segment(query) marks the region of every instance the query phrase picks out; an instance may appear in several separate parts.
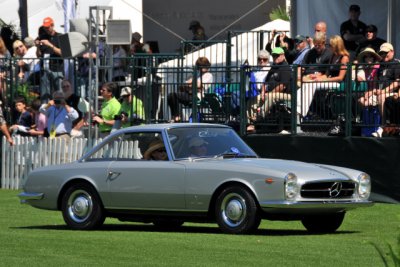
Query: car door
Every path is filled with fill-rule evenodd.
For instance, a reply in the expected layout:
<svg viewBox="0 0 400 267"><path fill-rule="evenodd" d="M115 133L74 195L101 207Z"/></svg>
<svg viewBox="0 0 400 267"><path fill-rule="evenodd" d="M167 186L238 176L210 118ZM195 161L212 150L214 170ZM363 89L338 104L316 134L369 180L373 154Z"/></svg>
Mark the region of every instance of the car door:
<svg viewBox="0 0 400 267"><path fill-rule="evenodd" d="M125 134L115 139L113 143L114 151L118 151L117 157L109 164L107 175L108 189L110 197L109 208L122 209L158 209L181 210L185 208L185 183L184 181L185 169L183 165L170 160L171 154L165 145L165 138L161 132L153 131L155 132L136 132ZM157 160L149 155L154 156L154 151L157 155L160 151L166 153L164 158Z"/></svg>
<svg viewBox="0 0 400 267"><path fill-rule="evenodd" d="M157 209L161 210L165 209L180 210L185 209L185 198L184 179L185 169L183 165L169 161L124 160L120 161L115 161L110 164L108 174L107 180L109 184L109 190L111 199L109 208L124 209Z"/></svg>

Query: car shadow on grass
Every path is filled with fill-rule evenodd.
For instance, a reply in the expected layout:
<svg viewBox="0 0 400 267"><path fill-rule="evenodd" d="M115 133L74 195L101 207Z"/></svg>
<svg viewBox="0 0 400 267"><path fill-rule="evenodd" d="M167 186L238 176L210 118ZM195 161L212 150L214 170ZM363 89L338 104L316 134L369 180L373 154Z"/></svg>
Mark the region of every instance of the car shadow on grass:
<svg viewBox="0 0 400 267"><path fill-rule="evenodd" d="M163 228L149 224L105 224L98 229L89 231L112 231L121 232L125 231L132 232L141 232L180 233L207 234L224 234L216 225L215 227L209 226L190 226L184 225L180 227L174 228ZM271 236L300 236L319 235L323 235L323 233L311 233L306 230L292 229L258 229L250 235ZM12 227L12 229L41 230L51 230L74 231L65 225L37 225L39 226L34 226ZM345 234L356 234L360 231L345 231L340 229L332 234L338 235Z"/></svg>

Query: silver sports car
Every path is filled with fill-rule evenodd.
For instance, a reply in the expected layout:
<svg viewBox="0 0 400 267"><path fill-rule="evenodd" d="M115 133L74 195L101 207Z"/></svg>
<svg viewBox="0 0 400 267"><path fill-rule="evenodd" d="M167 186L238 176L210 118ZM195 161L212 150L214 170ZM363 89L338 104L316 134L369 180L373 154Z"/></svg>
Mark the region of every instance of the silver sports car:
<svg viewBox="0 0 400 267"><path fill-rule="evenodd" d="M22 203L27 203L36 208L61 211L66 224L73 229L93 229L101 226L106 217L115 217L122 221L137 221L154 224L160 227L179 227L185 222L216 222L223 232L235 234L249 233L257 229L262 219L279 220L300 220L309 232L333 232L339 228L347 211L359 207L372 206L372 202L368 200L371 189L371 180L369 175L363 172L346 168L284 160L259 158L230 127L210 124L181 124L163 124L136 126L120 130L112 134L77 161L69 164L45 167L33 170L24 185L24 191L19 194Z"/></svg>

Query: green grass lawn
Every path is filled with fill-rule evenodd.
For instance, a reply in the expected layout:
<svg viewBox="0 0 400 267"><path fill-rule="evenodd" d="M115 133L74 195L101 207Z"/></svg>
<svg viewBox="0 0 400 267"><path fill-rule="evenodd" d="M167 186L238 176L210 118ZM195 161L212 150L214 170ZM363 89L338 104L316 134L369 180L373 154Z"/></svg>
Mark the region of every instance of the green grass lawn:
<svg viewBox="0 0 400 267"><path fill-rule="evenodd" d="M20 205L17 197L18 191L0 190L0 266L150 266L355 266L385 266L371 243L372 241L388 251L387 244L397 247L397 238L399 234L400 206L392 204L377 204L372 207L358 209L347 213L344 223L335 234L313 235L307 233L300 222L263 221L256 235L239 236L223 234L219 231L216 224L199 224L185 223L180 231L158 231L151 225L120 222L114 219L107 219L103 227L96 231L73 231L66 228L60 212L40 210L26 205Z"/></svg>

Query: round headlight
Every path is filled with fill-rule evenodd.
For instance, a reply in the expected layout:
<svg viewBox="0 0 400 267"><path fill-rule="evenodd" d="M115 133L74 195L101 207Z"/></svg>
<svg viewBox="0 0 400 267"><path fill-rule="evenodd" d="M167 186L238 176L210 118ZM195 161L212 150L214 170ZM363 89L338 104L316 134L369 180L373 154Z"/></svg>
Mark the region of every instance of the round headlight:
<svg viewBox="0 0 400 267"><path fill-rule="evenodd" d="M295 199L298 196L299 192L299 187L296 175L292 173L288 173L285 178L285 193L286 199L291 200Z"/></svg>
<svg viewBox="0 0 400 267"><path fill-rule="evenodd" d="M365 173L361 173L358 177L358 194L361 199L368 199L370 195L371 189L371 180L369 175Z"/></svg>

